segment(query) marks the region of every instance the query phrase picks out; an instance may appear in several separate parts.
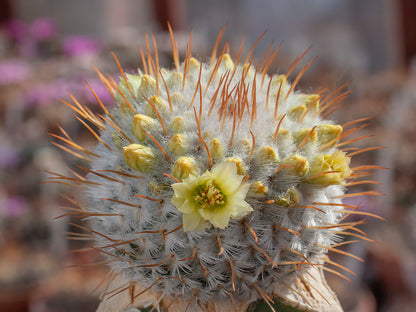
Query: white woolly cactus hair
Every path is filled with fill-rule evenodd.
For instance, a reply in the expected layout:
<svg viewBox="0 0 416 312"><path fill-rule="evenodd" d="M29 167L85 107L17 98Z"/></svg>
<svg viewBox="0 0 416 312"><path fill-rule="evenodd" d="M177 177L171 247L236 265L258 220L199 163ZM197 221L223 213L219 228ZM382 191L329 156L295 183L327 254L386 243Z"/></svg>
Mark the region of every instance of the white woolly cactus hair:
<svg viewBox="0 0 416 312"><path fill-rule="evenodd" d="M92 152L78 145L64 132L60 139L69 146L64 148L79 157L92 162L86 179L79 176L68 179L86 187L86 199L78 215L88 220L89 228L79 227L95 235L95 249L103 253L112 269L127 282L124 286L109 292L109 296L129 291L133 303L136 296L150 298L149 304L159 308L177 302L185 302L186 309L212 311L215 305L222 304L236 307L261 299L270 301L277 286L288 285L292 279L301 276L311 268L325 263L341 267L323 256L330 250L337 252L341 234L363 237L352 231L356 223L342 221L346 215L361 213L341 203L347 182L361 176L349 167L350 157L358 152L348 154L339 149L354 140L339 142L360 127L343 132L344 128L363 121L359 120L341 126L325 119L348 92L344 92L345 85L334 91L322 90L313 95L295 91L299 79L312 62L308 63L290 83L287 78L306 52L293 63L285 75L267 75L268 68L279 49L256 66L251 49L246 57L242 56L243 43L235 60L229 56L227 44L218 56L217 47L223 32L218 37L210 60L204 63L192 57L190 43L184 61L180 64L176 42L171 32L174 69L160 69L155 39L153 55L148 44L146 58L142 52L143 69L136 74L124 74L119 84L99 73L100 78L114 97L117 106L108 109L101 105L105 114L97 116L74 99L75 105L67 103L83 118L99 130L99 135L86 123L81 121L98 139L96 148Z"/></svg>

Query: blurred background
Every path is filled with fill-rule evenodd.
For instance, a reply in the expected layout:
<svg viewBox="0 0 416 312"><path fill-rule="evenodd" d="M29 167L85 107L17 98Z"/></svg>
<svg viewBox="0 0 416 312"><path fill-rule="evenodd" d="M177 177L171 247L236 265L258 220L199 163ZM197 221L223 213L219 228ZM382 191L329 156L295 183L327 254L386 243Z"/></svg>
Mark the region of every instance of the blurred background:
<svg viewBox="0 0 416 312"><path fill-rule="evenodd" d="M88 240L67 240L67 233L80 231L67 223L75 221L69 216L53 219L67 212L58 207L71 205L65 198L72 191L64 184L41 183L48 180L48 170L64 174L79 164L78 160L51 144L52 138L48 133L57 133L61 125L80 145L93 146L94 138L73 116L72 111L58 100L70 100L68 92L96 112L99 107L84 81L91 85L105 105L112 106L112 97L98 80L93 65L118 79L119 73L110 51L114 51L127 72L134 72L140 65L139 46L145 46L145 33L155 33L162 65L172 67L167 20L171 22L183 58L191 28L193 32L193 56L208 58L220 28L227 25L223 41L229 40L231 55L236 56L242 37L246 36L245 52L266 29L266 34L255 50L260 61L273 40L276 45L284 41L281 52L270 67L269 72L285 72L293 61L312 44L312 48L303 61L303 66L314 57L319 57L303 77L299 88L309 92L320 87L336 88L349 82L352 93L331 117L341 124L358 118L374 117L369 126L360 131L360 135L376 135L370 139L358 141L356 146L385 146L389 147L357 155L353 161L357 164L373 164L390 168L371 173L373 179L381 183L374 188L357 187L350 192L376 190L388 195L382 196L361 196L346 200L347 204L360 205L360 209L387 218L387 222L369 218L361 227L376 243L362 242L346 245L345 250L365 259L364 263L345 257L337 257L337 261L358 275L342 272L350 281L328 273L327 278L339 296L345 311L367 312L382 311L416 311L416 94L416 2L412 0L280 0L215 0L209 1L176 0L0 0L0 311L60 312L95 311L99 300L99 292L93 292L107 274L107 267L93 264L100 261L99 254L86 249Z"/></svg>

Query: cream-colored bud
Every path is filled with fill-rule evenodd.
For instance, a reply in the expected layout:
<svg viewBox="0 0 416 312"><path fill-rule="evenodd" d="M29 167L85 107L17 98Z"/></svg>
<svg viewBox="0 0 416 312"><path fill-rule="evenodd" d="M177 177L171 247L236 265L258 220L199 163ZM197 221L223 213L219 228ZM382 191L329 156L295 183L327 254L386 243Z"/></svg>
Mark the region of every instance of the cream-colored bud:
<svg viewBox="0 0 416 312"><path fill-rule="evenodd" d="M246 167L244 163L241 158L235 157L231 157L226 159L225 160L225 161L232 162L236 164L237 170L237 174L242 175L246 175Z"/></svg>
<svg viewBox="0 0 416 312"><path fill-rule="evenodd" d="M316 112L319 110L320 100L319 101L320 95L318 94L312 94L304 96L302 100L309 109L310 104L314 106L308 111L312 112Z"/></svg>
<svg viewBox="0 0 416 312"><path fill-rule="evenodd" d="M211 156L214 160L219 160L223 158L224 156L224 149L223 145L220 140L221 139L215 138L213 139L212 139L209 145Z"/></svg>
<svg viewBox="0 0 416 312"><path fill-rule="evenodd" d="M220 67L224 69L230 71L234 69L234 63L231 57L228 53L227 53L223 55L221 60Z"/></svg>
<svg viewBox="0 0 416 312"><path fill-rule="evenodd" d="M146 115L138 114L137 113L134 117L132 125L132 132L137 139L141 142L143 142L146 138L145 132L150 132L158 126L158 121L155 119Z"/></svg>
<svg viewBox="0 0 416 312"><path fill-rule="evenodd" d="M300 200L301 198L301 194L299 190L292 186L283 194L279 196L275 199L275 204L279 206L288 207L292 207L296 205Z"/></svg>
<svg viewBox="0 0 416 312"><path fill-rule="evenodd" d="M175 117L170 124L169 127L173 132L180 133L184 131L184 121L182 117Z"/></svg>
<svg viewBox="0 0 416 312"><path fill-rule="evenodd" d="M141 72L140 71L138 75L130 74L126 73L127 82L128 82L130 87L132 91L133 92L138 89L141 83L142 77L143 76ZM123 80L124 82L124 79Z"/></svg>
<svg viewBox="0 0 416 312"><path fill-rule="evenodd" d="M190 72L194 72L198 73L200 68L200 64L199 61L192 57L191 58L189 61L189 70Z"/></svg>
<svg viewBox="0 0 416 312"><path fill-rule="evenodd" d="M131 115L134 113L131 109L127 102L123 99L122 99L120 95L121 100L120 101L120 112L124 115L132 114Z"/></svg>
<svg viewBox="0 0 416 312"><path fill-rule="evenodd" d="M165 113L169 108L167 102L159 96L152 96L146 104L145 109L145 113L150 116L157 119L157 115L155 109L157 110L159 114ZM152 103L152 105L149 104Z"/></svg>
<svg viewBox="0 0 416 312"><path fill-rule="evenodd" d="M198 175L199 171L198 167L194 158L188 157L183 156L176 160L176 161L173 167L173 171L172 172L173 176L182 181L183 180L187 178L191 175L195 175L194 176Z"/></svg>
<svg viewBox="0 0 416 312"><path fill-rule="evenodd" d="M330 142L333 142L327 147L332 147L336 144L338 140L337 140L341 134L344 128L340 125L321 125L316 128L318 138L318 142L322 145L324 145Z"/></svg>
<svg viewBox="0 0 416 312"><path fill-rule="evenodd" d="M183 74L182 73L177 71L173 71L166 82L169 89L170 90L175 89L179 89L182 85L183 78Z"/></svg>
<svg viewBox="0 0 416 312"><path fill-rule="evenodd" d="M280 129L279 130L276 139L277 142L284 142L290 140L292 137L290 131L286 129L282 128Z"/></svg>
<svg viewBox="0 0 416 312"><path fill-rule="evenodd" d="M245 74L247 78L253 78L254 76L254 70L252 65L248 63L245 63L243 66L243 71Z"/></svg>
<svg viewBox="0 0 416 312"><path fill-rule="evenodd" d="M145 98L149 98L155 94L156 94L156 83L155 79L151 76L146 74L142 76L140 86L138 89L137 93L137 97L139 100L143 100Z"/></svg>
<svg viewBox="0 0 416 312"><path fill-rule="evenodd" d="M153 149L143 145L139 144L131 144L123 148L123 152L125 160L128 166L137 171L143 172L147 172L156 166L156 154Z"/></svg>
<svg viewBox="0 0 416 312"><path fill-rule="evenodd" d="M280 75L278 76L273 78L272 81L271 85L275 91L276 95L278 91L279 89L281 84L281 90L283 90L287 83L287 79L285 75Z"/></svg>
<svg viewBox="0 0 416 312"><path fill-rule="evenodd" d="M308 136L312 129L306 128L305 128L297 131L294 135L295 142L298 144L300 143ZM316 130L312 132L312 133L308 139L308 142L315 143L317 139L317 137Z"/></svg>
<svg viewBox="0 0 416 312"><path fill-rule="evenodd" d="M270 146L263 146L257 150L256 153L256 162L262 165L274 165L278 163L279 162L279 158L277 152Z"/></svg>
<svg viewBox="0 0 416 312"><path fill-rule="evenodd" d="M241 139L243 140L239 140L236 144L236 147L243 152L243 153L248 155L251 151L252 147L252 141L245 139Z"/></svg>
<svg viewBox="0 0 416 312"><path fill-rule="evenodd" d="M120 110L122 114L128 114L133 113L129 105L124 98L126 98L130 103L131 106L134 101L134 97L136 96L136 91L140 87L142 75L136 75L126 74L128 87L125 80L121 78L118 88L124 97L120 95L119 91L115 91L115 96L116 100L120 103Z"/></svg>
<svg viewBox="0 0 416 312"><path fill-rule="evenodd" d="M306 175L309 169L309 164L306 158L296 154L292 154L283 160L283 164L288 165L293 167L291 167L285 168L285 171L291 172L299 176L303 176Z"/></svg>
<svg viewBox="0 0 416 312"><path fill-rule="evenodd" d="M298 106L297 106L293 108L288 111L288 117L292 120L299 120L301 116L305 113L307 109L305 105L303 104Z"/></svg>
<svg viewBox="0 0 416 312"><path fill-rule="evenodd" d="M185 103L185 99L181 93L177 92L173 92L170 96L171 102L173 107L182 107Z"/></svg>
<svg viewBox="0 0 416 312"><path fill-rule="evenodd" d="M178 133L179 134L175 134L171 139L168 144L168 148L170 152L177 156L182 156L185 152L187 147L187 143L185 135Z"/></svg>
<svg viewBox="0 0 416 312"><path fill-rule="evenodd" d="M261 194L262 195L267 193L269 188L262 183L263 182L257 181L250 185L250 191L251 191L257 194Z"/></svg>

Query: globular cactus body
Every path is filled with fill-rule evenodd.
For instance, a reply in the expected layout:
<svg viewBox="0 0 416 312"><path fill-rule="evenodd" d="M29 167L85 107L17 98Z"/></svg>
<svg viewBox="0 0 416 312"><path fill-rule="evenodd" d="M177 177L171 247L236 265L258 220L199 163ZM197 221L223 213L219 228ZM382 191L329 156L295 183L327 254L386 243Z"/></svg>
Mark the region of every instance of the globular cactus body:
<svg viewBox="0 0 416 312"><path fill-rule="evenodd" d="M118 105L105 111L104 123L97 118L95 122L102 130L100 141L91 154L91 169L87 179L86 203L89 225L96 238L95 245L108 259L113 270L127 281L154 295L154 306L159 307L167 302L186 302L207 311L216 304L247 307L248 303L273 296L277 285L286 285L294 278L323 263L323 256L338 240L335 233L343 228L338 222L343 215L342 198L345 182L351 173L349 157L336 147L344 128L320 117L330 101L322 105L323 93L305 94L294 91L298 78L291 84L285 75L267 75L267 65L257 69L252 63L235 63L228 54L214 55L210 64L197 61L188 54L182 65L174 49L175 68L171 70L158 70L157 54L154 60L151 55L143 73L124 76L118 85L101 75L102 80L114 95ZM86 118L93 122L95 117L87 111Z"/></svg>

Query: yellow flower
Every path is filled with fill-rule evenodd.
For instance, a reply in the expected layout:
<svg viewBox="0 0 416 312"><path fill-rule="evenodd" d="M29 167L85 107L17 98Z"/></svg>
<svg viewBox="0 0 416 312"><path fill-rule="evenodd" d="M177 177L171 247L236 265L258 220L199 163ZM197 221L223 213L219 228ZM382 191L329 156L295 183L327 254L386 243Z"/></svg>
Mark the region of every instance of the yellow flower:
<svg viewBox="0 0 416 312"><path fill-rule="evenodd" d="M337 150L332 154L324 154L314 157L310 163L310 166L308 182L313 183L320 184L324 186L327 186L335 184L344 184L346 178L350 176L351 172L352 172L349 166L350 162L350 158L343 152Z"/></svg>
<svg viewBox="0 0 416 312"><path fill-rule="evenodd" d="M174 195L171 200L172 204L183 214L183 231L201 230L205 229L210 223L215 227L223 229L228 225L230 218L239 219L253 211L252 207L244 200L249 188L249 183L242 183L243 176L237 174L237 168L234 162L223 162L214 166L211 170L199 176L195 176L191 175L182 182L173 184Z"/></svg>

